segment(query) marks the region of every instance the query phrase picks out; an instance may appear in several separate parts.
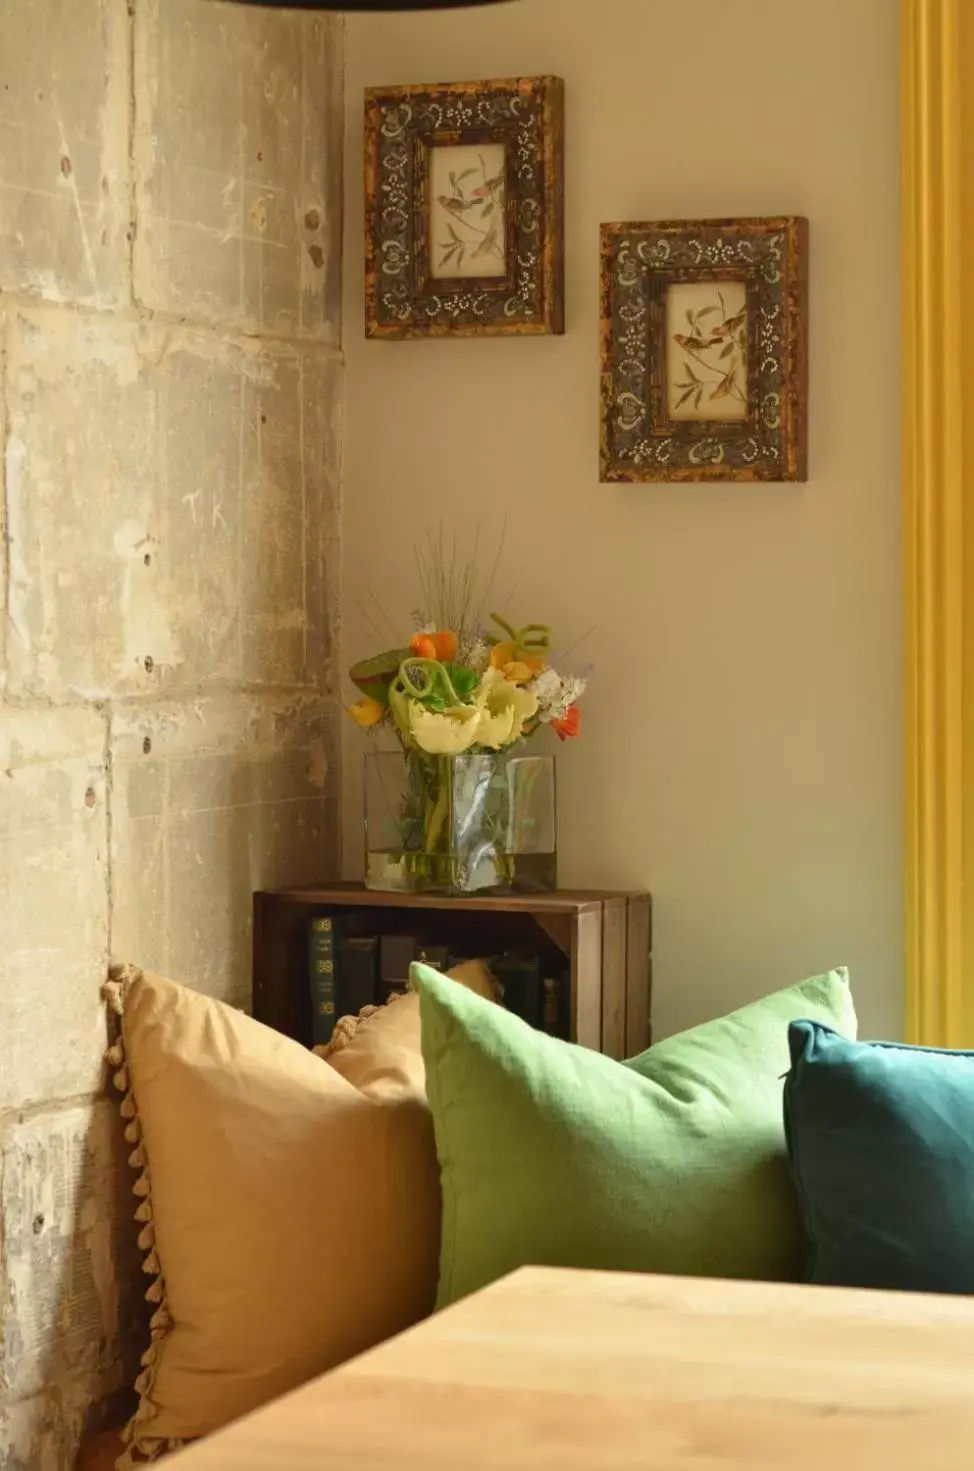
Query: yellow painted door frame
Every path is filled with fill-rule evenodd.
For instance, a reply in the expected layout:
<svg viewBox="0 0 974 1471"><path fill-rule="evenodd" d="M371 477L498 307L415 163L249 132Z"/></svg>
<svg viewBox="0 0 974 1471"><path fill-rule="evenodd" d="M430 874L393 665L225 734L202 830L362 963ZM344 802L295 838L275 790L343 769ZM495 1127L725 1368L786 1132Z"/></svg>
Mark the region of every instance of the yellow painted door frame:
<svg viewBox="0 0 974 1471"><path fill-rule="evenodd" d="M974 644L974 559L970 542L974 518L974 120L974 0L901 0L901 77L904 555L907 731L907 1029L910 1040L932 1046L974 1046Z"/></svg>

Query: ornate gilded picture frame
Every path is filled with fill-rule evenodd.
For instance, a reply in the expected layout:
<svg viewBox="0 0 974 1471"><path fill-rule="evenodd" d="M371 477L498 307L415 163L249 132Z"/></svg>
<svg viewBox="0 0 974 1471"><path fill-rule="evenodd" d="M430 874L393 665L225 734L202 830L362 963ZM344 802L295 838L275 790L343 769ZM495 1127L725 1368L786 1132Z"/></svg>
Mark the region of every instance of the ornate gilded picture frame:
<svg viewBox="0 0 974 1471"><path fill-rule="evenodd" d="M804 481L807 476L807 326L808 225L801 217L607 224L601 228L601 479L605 482L699 481L717 479L744 481Z"/></svg>
<svg viewBox="0 0 974 1471"><path fill-rule="evenodd" d="M563 84L558 77L540 77L438 86L410 86L367 89L365 107L366 179L366 336L397 339L423 336L563 333L563 288Z"/></svg>

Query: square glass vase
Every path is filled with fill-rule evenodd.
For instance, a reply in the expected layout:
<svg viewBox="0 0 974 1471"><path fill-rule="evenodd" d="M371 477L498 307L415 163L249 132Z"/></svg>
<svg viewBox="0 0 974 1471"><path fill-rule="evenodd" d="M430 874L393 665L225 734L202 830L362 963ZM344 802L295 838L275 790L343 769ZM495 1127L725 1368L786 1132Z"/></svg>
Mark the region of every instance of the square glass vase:
<svg viewBox="0 0 974 1471"><path fill-rule="evenodd" d="M556 797L554 757L504 754L474 754L434 756L411 752L369 752L365 759L365 885L371 890L452 895L553 891L556 887Z"/></svg>

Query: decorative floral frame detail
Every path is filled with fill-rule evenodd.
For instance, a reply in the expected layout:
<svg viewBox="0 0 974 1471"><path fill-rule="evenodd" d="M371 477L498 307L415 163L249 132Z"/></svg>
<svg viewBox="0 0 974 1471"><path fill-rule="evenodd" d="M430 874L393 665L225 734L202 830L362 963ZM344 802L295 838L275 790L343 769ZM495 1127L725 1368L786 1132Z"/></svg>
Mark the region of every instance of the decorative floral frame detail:
<svg viewBox="0 0 974 1471"><path fill-rule="evenodd" d="M798 216L754 219L605 224L601 232L601 411L600 469L603 482L704 481L804 481L807 477L807 331L808 221Z"/></svg>
<svg viewBox="0 0 974 1471"><path fill-rule="evenodd" d="M456 335L550 334L564 332L563 281L563 83L555 76L436 86L410 86L367 89L365 106L366 284L366 336L380 338Z"/></svg>

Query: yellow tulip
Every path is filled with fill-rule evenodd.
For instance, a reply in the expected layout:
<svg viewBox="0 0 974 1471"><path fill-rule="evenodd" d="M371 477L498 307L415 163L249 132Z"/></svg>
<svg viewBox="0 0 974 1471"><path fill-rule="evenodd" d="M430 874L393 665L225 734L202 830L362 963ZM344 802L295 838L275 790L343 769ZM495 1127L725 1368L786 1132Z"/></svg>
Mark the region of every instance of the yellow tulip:
<svg viewBox="0 0 974 1471"><path fill-rule="evenodd" d="M508 745L520 738L525 723L536 714L538 707L536 696L510 682L501 670L490 669L484 674L476 696L476 704L481 713L476 739L478 743L496 750Z"/></svg>
<svg viewBox="0 0 974 1471"><path fill-rule="evenodd" d="M369 696L365 696L348 708L347 712L363 730L372 728L381 722L385 713L385 709L383 705Z"/></svg>
<svg viewBox="0 0 974 1471"><path fill-rule="evenodd" d="M479 728L481 712L477 706L457 706L443 713L429 711L416 701L410 701L408 714L410 734L421 750L431 755L458 755L468 750L479 738Z"/></svg>

